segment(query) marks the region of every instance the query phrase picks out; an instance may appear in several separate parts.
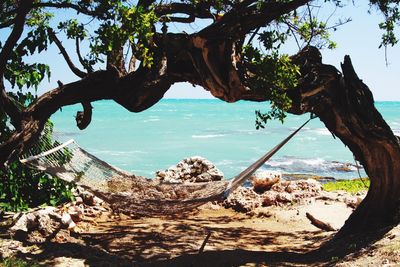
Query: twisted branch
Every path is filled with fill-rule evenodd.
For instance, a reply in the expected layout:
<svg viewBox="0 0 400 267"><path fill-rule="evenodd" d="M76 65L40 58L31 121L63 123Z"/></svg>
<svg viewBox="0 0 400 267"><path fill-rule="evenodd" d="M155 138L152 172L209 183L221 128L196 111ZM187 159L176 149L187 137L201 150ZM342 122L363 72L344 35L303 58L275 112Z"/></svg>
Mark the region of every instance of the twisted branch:
<svg viewBox="0 0 400 267"><path fill-rule="evenodd" d="M66 50L63 46L61 42L57 37L53 29L49 28L48 29L48 34L50 39L56 44L69 67L74 74L81 78L85 77L87 74L75 66L71 59Z"/></svg>

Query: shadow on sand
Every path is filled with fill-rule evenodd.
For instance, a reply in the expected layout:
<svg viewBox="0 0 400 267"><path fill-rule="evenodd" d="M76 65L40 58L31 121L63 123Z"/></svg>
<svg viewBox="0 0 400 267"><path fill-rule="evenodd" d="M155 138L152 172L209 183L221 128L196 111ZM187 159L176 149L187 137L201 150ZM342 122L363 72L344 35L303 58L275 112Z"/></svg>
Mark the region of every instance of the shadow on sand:
<svg viewBox="0 0 400 267"><path fill-rule="evenodd" d="M334 261L363 248L380 239L391 229L387 228L373 235L354 236L343 239L337 239L320 231L298 231L284 232L263 230L257 230L253 228L239 227L235 224L240 218L233 219L227 216L203 219L195 216L190 219L172 218L165 220L154 219L138 220L125 220L119 223L111 222L99 223L93 232L75 234L76 242L59 243L50 241L38 245L41 250L37 253L18 253L19 258L33 259L53 266L55 258L62 257L81 259L83 263L92 266L239 266L250 264L257 266L264 264L271 266L313 266L331 265ZM207 231L211 231L212 235L203 253L198 253Z"/></svg>

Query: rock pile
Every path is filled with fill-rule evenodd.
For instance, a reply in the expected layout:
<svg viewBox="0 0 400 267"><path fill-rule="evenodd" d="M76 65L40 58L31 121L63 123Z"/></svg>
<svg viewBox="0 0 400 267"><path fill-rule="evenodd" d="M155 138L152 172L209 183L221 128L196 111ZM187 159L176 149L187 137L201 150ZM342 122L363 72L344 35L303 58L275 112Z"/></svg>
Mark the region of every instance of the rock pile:
<svg viewBox="0 0 400 267"><path fill-rule="evenodd" d="M240 186L236 190L232 192L229 196L222 204L225 208L231 208L235 210L235 211L247 213L261 206L262 201L261 196L252 189Z"/></svg>
<svg viewBox="0 0 400 267"><path fill-rule="evenodd" d="M46 238L52 236L61 229L66 229L71 231L75 230L76 223L88 217L95 217L105 211L107 211L104 201L79 187L75 193L75 201L58 207L48 207L37 209L22 213L15 214L13 218L14 224L9 230L10 235L19 240L27 240L31 242L44 242Z"/></svg>
<svg viewBox="0 0 400 267"><path fill-rule="evenodd" d="M211 162L204 158L199 156L192 156L194 157L187 158L181 161L175 166L173 166L163 171L156 172L156 179L163 182L168 183L186 183L205 182L218 181L223 179L223 173L219 170Z"/></svg>
<svg viewBox="0 0 400 267"><path fill-rule="evenodd" d="M306 180L290 181L282 181L273 185L270 190L263 193L262 196L263 200L262 205L265 206L277 205L294 202L299 203L311 198L320 196L322 192L322 187L320 183L315 180L311 179Z"/></svg>
<svg viewBox="0 0 400 267"><path fill-rule="evenodd" d="M300 203L311 198L321 196L322 192L322 187L320 183L312 179L307 180L289 181L279 181L270 186L270 189L262 192L259 187L257 189L253 188L240 187L231 194L222 204L225 208L232 208L237 211L242 212L249 212L261 206L265 207L268 206L277 205L277 206L295 202Z"/></svg>
<svg viewBox="0 0 400 267"><path fill-rule="evenodd" d="M324 191L322 195L318 199L326 200L342 202L346 204L349 207L353 209L357 208L358 206L366 196L367 195L367 191L365 191L359 192L354 195L350 194L345 191L341 190L339 190L335 192L328 192Z"/></svg>

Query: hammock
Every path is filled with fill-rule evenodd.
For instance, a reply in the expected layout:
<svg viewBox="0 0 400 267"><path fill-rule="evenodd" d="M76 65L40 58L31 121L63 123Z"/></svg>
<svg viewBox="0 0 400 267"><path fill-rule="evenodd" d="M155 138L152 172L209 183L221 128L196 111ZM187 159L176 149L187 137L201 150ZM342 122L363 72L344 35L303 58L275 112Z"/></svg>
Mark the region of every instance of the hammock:
<svg viewBox="0 0 400 267"><path fill-rule="evenodd" d="M113 210L127 214L146 215L146 216L175 214L193 210L193 209L210 201L221 200L228 197L230 193L243 183L311 120L310 118L294 132L234 178L229 181L219 181L202 183L180 184L171 184L138 176L112 166L81 148L73 139L43 152L20 160L24 164L36 169L58 177L63 180L74 183L89 190L109 203Z"/></svg>

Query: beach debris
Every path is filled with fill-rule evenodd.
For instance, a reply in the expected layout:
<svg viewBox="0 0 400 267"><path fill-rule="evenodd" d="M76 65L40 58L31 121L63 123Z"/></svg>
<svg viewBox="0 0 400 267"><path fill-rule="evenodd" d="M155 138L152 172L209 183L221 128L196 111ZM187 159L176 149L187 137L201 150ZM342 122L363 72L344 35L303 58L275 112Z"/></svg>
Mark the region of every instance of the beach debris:
<svg viewBox="0 0 400 267"><path fill-rule="evenodd" d="M208 232L199 250L198 254L202 254L207 243L212 233L213 232L209 231Z"/></svg>
<svg viewBox="0 0 400 267"><path fill-rule="evenodd" d="M32 210L14 215L14 224L8 228L8 234L18 240L24 241L26 240L33 243L41 243L46 241L46 238L51 237L57 238L61 229L68 230L62 235L68 235L70 231L75 231L76 225L79 222L84 220L86 216L92 217L100 215L103 211L108 211L108 207L104 205L104 201L85 190L79 187L75 192L75 201L61 205L57 207L47 207L32 209Z"/></svg>
<svg viewBox="0 0 400 267"><path fill-rule="evenodd" d="M336 231L336 229L334 228L329 224L317 219L313 216L310 213L306 212L306 217L310 220L311 224L322 230L327 231Z"/></svg>
<svg viewBox="0 0 400 267"><path fill-rule="evenodd" d="M362 202L363 198L359 196L349 196L344 198L344 203L349 207L354 209L358 207L361 202Z"/></svg>
<svg viewBox="0 0 400 267"><path fill-rule="evenodd" d="M271 189L272 186L280 181L282 177L282 173L275 171L258 171L253 174L250 178L252 182L253 188L254 191L258 193L262 193L270 189Z"/></svg>
<svg viewBox="0 0 400 267"><path fill-rule="evenodd" d="M222 172L213 164L208 160L202 157L198 156L194 156L192 157L186 158L179 162L176 166L172 166L164 171L160 171L156 172L156 179L165 183L170 183L174 184L183 183L209 182L222 180L224 176Z"/></svg>

